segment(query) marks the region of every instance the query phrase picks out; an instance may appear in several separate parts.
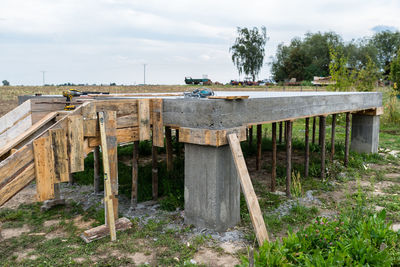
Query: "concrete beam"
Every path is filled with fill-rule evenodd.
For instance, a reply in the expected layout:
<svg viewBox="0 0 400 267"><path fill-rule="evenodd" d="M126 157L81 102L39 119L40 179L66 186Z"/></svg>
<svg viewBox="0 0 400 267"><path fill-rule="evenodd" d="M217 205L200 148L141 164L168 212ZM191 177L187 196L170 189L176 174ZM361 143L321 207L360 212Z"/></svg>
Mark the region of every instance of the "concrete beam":
<svg viewBox="0 0 400 267"><path fill-rule="evenodd" d="M350 149L356 152L361 153L377 153L378 151L379 138L380 116L363 115L357 114L352 114L351 140L351 144Z"/></svg>

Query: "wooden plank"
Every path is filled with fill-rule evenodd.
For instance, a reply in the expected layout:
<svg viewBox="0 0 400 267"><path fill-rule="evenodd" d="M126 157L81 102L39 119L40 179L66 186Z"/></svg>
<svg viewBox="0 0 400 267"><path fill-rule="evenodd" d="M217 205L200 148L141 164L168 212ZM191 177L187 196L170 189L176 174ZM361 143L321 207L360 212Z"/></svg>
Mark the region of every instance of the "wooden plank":
<svg viewBox="0 0 400 267"><path fill-rule="evenodd" d="M69 115L68 118L68 146L70 165L70 171L71 173L83 171L84 169L84 144L83 123L83 119L81 115Z"/></svg>
<svg viewBox="0 0 400 267"><path fill-rule="evenodd" d="M84 122L83 121L83 126L84 136L91 137L96 136L97 132L97 118L96 107L95 103L91 102L87 102L82 105L82 114Z"/></svg>
<svg viewBox="0 0 400 267"><path fill-rule="evenodd" d="M96 108L96 112L105 111L116 111L117 113L117 117L120 117L137 113L138 108L137 99L123 99L121 100L100 100L95 102Z"/></svg>
<svg viewBox="0 0 400 267"><path fill-rule="evenodd" d="M150 99L139 99L138 102L138 109L139 133L139 137L140 141L147 140L151 139L150 138Z"/></svg>
<svg viewBox="0 0 400 267"><path fill-rule="evenodd" d="M349 151L350 145L349 147L350 131L350 114L348 111L346 114L345 137L345 147L344 162L344 166L347 167L348 163L349 155Z"/></svg>
<svg viewBox="0 0 400 267"><path fill-rule="evenodd" d="M171 127L168 126L166 127L165 128L166 149L166 156L167 156L166 160L167 164L167 168L168 172L171 172L173 168L173 160L172 141L172 134Z"/></svg>
<svg viewBox="0 0 400 267"><path fill-rule="evenodd" d="M336 120L336 114L334 114L332 115L332 119L331 136L331 149L330 160L333 161L335 152L335 136Z"/></svg>
<svg viewBox="0 0 400 267"><path fill-rule="evenodd" d="M10 129L16 125L22 120L29 116L31 113L31 104L30 100L28 100L23 103L15 108L4 115L0 117L0 136L9 129Z"/></svg>
<svg viewBox="0 0 400 267"><path fill-rule="evenodd" d="M69 160L68 156L67 145L66 130L62 128L57 129L53 129L49 130L49 135L51 136L54 158L55 182L55 183L64 182L69 182Z"/></svg>
<svg viewBox="0 0 400 267"><path fill-rule="evenodd" d="M81 238L87 243L89 243L95 240L97 240L107 236L110 234L109 227L106 225L103 225L87 230L82 233ZM132 227L132 222L128 219L124 217L122 217L115 221L115 227L116 231L123 231L128 229Z"/></svg>
<svg viewBox="0 0 400 267"><path fill-rule="evenodd" d="M163 99L151 99L152 107L152 122L153 132L152 130L153 136L152 135L153 141L153 145L159 147L164 147L164 142L163 123L163 119L162 115L163 107Z"/></svg>
<svg viewBox="0 0 400 267"><path fill-rule="evenodd" d="M378 107L374 108L365 110L359 111L354 112L354 113L362 115L368 115L372 116L383 115L384 111L383 107Z"/></svg>
<svg viewBox="0 0 400 267"><path fill-rule="evenodd" d="M321 116L320 119L321 125L320 132L320 136L321 154L321 171L320 175L321 179L325 179L325 164L326 150L326 146L325 142L326 138L326 118L325 116Z"/></svg>
<svg viewBox="0 0 400 267"><path fill-rule="evenodd" d="M136 207L137 203L138 187L138 170L139 150L139 141L134 141L133 145L132 164L132 181L131 200L131 207Z"/></svg>
<svg viewBox="0 0 400 267"><path fill-rule="evenodd" d="M285 121L286 127L285 127L287 135L286 146L286 196L291 199L291 189L290 191L291 185L291 177L292 161L291 163L292 157L292 126L293 122L291 121Z"/></svg>
<svg viewBox="0 0 400 267"><path fill-rule="evenodd" d="M54 184L55 180L54 163L54 158L53 151L51 143L51 136L39 138L33 141L34 160L36 180L37 198L38 201L42 201L54 198Z"/></svg>
<svg viewBox="0 0 400 267"><path fill-rule="evenodd" d="M32 182L35 178L35 170L34 165L35 164L31 163L17 176L12 180L4 186L0 188L0 206L1 206L5 203L21 190Z"/></svg>
<svg viewBox="0 0 400 267"><path fill-rule="evenodd" d="M117 129L116 132L117 142L118 144L123 143L127 143L140 140L139 139L139 128L137 127L132 127L134 128L129 128ZM100 135L97 136L99 137L89 137L88 140L88 146L91 147L95 147L100 145Z"/></svg>
<svg viewBox="0 0 400 267"><path fill-rule="evenodd" d="M34 159L33 149L32 144L28 144L17 151L6 159L0 162L0 189L2 187L13 179L19 174L20 170L33 163Z"/></svg>
<svg viewBox="0 0 400 267"><path fill-rule="evenodd" d="M277 137L276 132L276 123L272 123L272 157L271 176L271 192L275 192L276 184L276 172L277 154L277 146L276 141Z"/></svg>
<svg viewBox="0 0 400 267"><path fill-rule="evenodd" d="M138 119L138 115L136 112L129 115L125 115L120 117L117 117L117 129L124 128L133 127L137 127L139 126Z"/></svg>
<svg viewBox="0 0 400 267"><path fill-rule="evenodd" d="M257 197L255 193L246 165L240 145L239 139L236 134L228 134L228 140L232 153L235 165L240 181L242 189L247 205L252 223L255 231L259 246L261 246L265 241L269 242L268 234L262 214L258 201Z"/></svg>
<svg viewBox="0 0 400 267"><path fill-rule="evenodd" d="M278 141L280 145L282 142L282 129L283 131L282 127L283 129L282 121L280 121L279 124L279 141Z"/></svg>
<svg viewBox="0 0 400 267"><path fill-rule="evenodd" d="M100 192L100 151L99 146L96 146L94 149L93 153L94 159L94 191L96 194Z"/></svg>
<svg viewBox="0 0 400 267"><path fill-rule="evenodd" d="M248 135L249 135L248 139L248 143L250 148L252 147L253 139L253 127L251 124L248 129Z"/></svg>
<svg viewBox="0 0 400 267"><path fill-rule="evenodd" d="M312 133L312 143L314 146L315 142L316 128L316 117L313 117Z"/></svg>
<svg viewBox="0 0 400 267"><path fill-rule="evenodd" d="M211 99L217 99L232 100L236 100L247 99L250 97L247 95L244 95L240 96L209 96L206 98Z"/></svg>
<svg viewBox="0 0 400 267"><path fill-rule="evenodd" d="M99 112L98 116L99 118L100 133L103 158L103 164L105 187L105 200L106 212L107 224L109 228L111 239L111 241L116 241L116 230L114 212L113 201L113 197L112 199L113 194L111 186L111 171L110 169L108 144L112 140L107 140L108 138L106 131L106 120L110 121L108 117L113 117L109 116L111 112L105 116L104 112ZM114 117L117 115L113 112Z"/></svg>
<svg viewBox="0 0 400 267"><path fill-rule="evenodd" d="M256 169L257 171L261 170L261 163L262 147L261 148L262 142L262 125L257 125L257 145L256 162Z"/></svg>
<svg viewBox="0 0 400 267"><path fill-rule="evenodd" d="M309 137L309 118L306 118L305 125L305 164L305 177L308 177L309 175L309 164L310 154Z"/></svg>
<svg viewBox="0 0 400 267"><path fill-rule="evenodd" d="M217 146L227 145L227 135L231 133L235 133L239 136L239 140L242 141L246 140L246 127L240 127L221 130L199 129L195 128L191 128L181 127L179 134L179 142L195 144L202 145Z"/></svg>

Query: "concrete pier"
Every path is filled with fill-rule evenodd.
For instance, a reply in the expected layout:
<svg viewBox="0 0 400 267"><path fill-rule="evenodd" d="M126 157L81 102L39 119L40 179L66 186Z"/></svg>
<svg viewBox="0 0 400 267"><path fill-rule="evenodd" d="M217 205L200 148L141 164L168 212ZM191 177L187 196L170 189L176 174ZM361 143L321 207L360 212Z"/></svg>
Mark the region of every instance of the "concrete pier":
<svg viewBox="0 0 400 267"><path fill-rule="evenodd" d="M215 147L190 144L185 144L185 187L184 191L185 203L185 223L197 226L195 227L213 229L219 231L223 231L230 227L235 226L240 220L240 184L236 172L231 152L229 146Z"/></svg>
<svg viewBox="0 0 400 267"><path fill-rule="evenodd" d="M350 149L356 152L361 153L377 153L378 151L379 138L380 116L366 115L353 114L352 117L351 140L351 144Z"/></svg>

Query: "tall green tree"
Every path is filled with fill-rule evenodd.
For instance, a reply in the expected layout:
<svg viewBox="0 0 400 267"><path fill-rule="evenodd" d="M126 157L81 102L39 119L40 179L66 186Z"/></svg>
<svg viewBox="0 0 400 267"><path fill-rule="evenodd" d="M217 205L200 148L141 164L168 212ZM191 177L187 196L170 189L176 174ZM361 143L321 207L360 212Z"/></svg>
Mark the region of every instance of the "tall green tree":
<svg viewBox="0 0 400 267"><path fill-rule="evenodd" d="M400 93L400 53L400 47L399 49L396 56L393 60L391 64L390 71L390 79L394 84L394 89L396 93Z"/></svg>
<svg viewBox="0 0 400 267"><path fill-rule="evenodd" d="M10 84L7 80L3 80L3 82L2 80L3 86L9 86Z"/></svg>
<svg viewBox="0 0 400 267"><path fill-rule="evenodd" d="M371 39L371 43L377 50L377 59L379 63L379 66L383 73L387 77L390 72L390 66L391 62L396 55L396 53L400 47L400 32L398 31L394 32L387 30L375 34Z"/></svg>
<svg viewBox="0 0 400 267"><path fill-rule="evenodd" d="M251 29L238 27L237 30L238 36L230 50L232 54L232 60L234 64L238 69L239 75L243 73L246 75L250 75L254 82L258 75L263 65L265 53L265 46L268 39L266 32L266 29L263 25L259 30L256 26Z"/></svg>
<svg viewBox="0 0 400 267"><path fill-rule="evenodd" d="M348 58L337 51L333 47L330 50L330 58L329 69L332 80L336 83L330 86L336 91L349 91L353 84L354 78L353 74L347 66Z"/></svg>

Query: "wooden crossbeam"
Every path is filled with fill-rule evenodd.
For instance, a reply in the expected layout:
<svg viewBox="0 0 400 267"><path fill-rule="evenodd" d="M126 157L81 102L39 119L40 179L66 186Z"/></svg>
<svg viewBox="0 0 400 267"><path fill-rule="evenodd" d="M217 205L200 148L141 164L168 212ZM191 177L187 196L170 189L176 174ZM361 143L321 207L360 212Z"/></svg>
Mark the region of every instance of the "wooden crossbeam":
<svg viewBox="0 0 400 267"><path fill-rule="evenodd" d="M202 145L216 146L217 147L228 144L227 139L227 134L234 133L238 135L240 141L246 140L246 127L240 127L220 130L202 129L181 127L179 134L179 142L195 144Z"/></svg>
<svg viewBox="0 0 400 267"><path fill-rule="evenodd" d="M239 140L236 134L229 134L227 138L231 149L235 165L240 181L243 193L245 197L251 220L255 231L259 246L261 246L265 241L269 242L268 234L262 214L258 201L257 197L255 193L246 165L243 154L241 148Z"/></svg>

